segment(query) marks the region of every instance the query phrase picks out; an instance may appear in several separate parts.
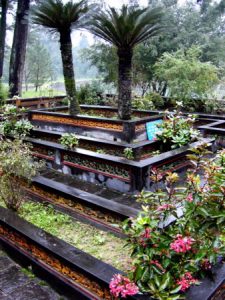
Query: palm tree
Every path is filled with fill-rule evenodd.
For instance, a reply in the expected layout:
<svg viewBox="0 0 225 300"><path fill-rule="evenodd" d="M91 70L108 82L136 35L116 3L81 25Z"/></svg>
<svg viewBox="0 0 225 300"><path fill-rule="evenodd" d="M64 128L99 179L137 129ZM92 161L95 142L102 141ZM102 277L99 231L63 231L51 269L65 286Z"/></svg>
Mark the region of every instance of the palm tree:
<svg viewBox="0 0 225 300"><path fill-rule="evenodd" d="M92 33L110 43L114 45L117 49L117 54L119 59L118 72L118 91L119 95L118 100L118 114L121 119L128 120L131 118L131 106L132 72L132 62L133 50L136 45L157 34L161 28L160 23L162 15L161 9L157 8L152 9L146 8L143 9L133 5L129 6L123 5L119 11L111 7L106 11L95 15L89 23L89 29Z"/></svg>
<svg viewBox="0 0 225 300"><path fill-rule="evenodd" d="M79 104L76 95L76 91L75 78L73 66L72 47L71 36L71 32L74 27L78 28L82 27L83 22L82 22L88 9L87 0L82 0L76 3L71 0L64 4L62 0L43 0L34 12L33 19L33 24L41 25L49 29L51 33L59 32L59 39L63 68L64 79L67 96L70 101L70 114L75 115L79 113Z"/></svg>

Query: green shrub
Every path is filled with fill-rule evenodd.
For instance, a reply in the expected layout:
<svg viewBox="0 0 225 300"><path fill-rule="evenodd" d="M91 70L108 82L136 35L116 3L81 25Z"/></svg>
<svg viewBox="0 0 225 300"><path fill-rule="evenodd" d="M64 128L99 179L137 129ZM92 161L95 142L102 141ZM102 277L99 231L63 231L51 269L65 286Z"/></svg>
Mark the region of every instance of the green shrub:
<svg viewBox="0 0 225 300"><path fill-rule="evenodd" d="M10 115L16 115L17 113L17 107L15 105L9 104L5 104L2 108L3 114L7 116Z"/></svg>
<svg viewBox="0 0 225 300"><path fill-rule="evenodd" d="M8 92L7 90L1 82L0 83L0 108L3 104L4 106L5 100L6 100L8 96Z"/></svg>
<svg viewBox="0 0 225 300"><path fill-rule="evenodd" d="M184 299L184 293L192 284L201 284L197 281L208 274L212 275L212 266L217 263L220 256L224 256L225 246L223 241L225 221L224 192L224 187L225 175L224 171L225 163L225 152L223 151L215 158L211 160L204 158L209 152L203 147L198 147L189 157L193 163L194 168L188 172L186 181L183 187L177 185L179 177L176 173L168 173L165 182L166 189L162 191L159 187L156 191L148 192L142 192L139 196L139 200L142 204L143 211L135 218L131 218L124 223L124 230L128 237L128 244L131 249L133 262L129 278L137 284L141 292L147 292L155 299L162 300L172 299L170 300ZM162 176L156 168L153 168L151 178L162 178ZM168 226L169 217L175 217L175 221ZM204 185L200 178L199 171L201 172L204 179ZM182 208L182 216L178 211L177 207Z"/></svg>
<svg viewBox="0 0 225 300"><path fill-rule="evenodd" d="M0 146L0 168L1 172L0 181L0 196L4 201L7 207L8 208L15 211L18 211L23 201L25 200L26 194L23 188L22 184L24 180L29 181L36 175L42 164L33 161L32 156L31 150L28 144L23 143L21 140L16 139L13 141L1 141Z"/></svg>
<svg viewBox="0 0 225 300"><path fill-rule="evenodd" d="M7 136L12 134L13 131L14 133L15 124L16 123L9 120L5 120L7 121L1 122L0 127L0 134L4 136Z"/></svg>
<svg viewBox="0 0 225 300"><path fill-rule="evenodd" d="M13 119L8 119L6 120L0 124L0 134L4 136L9 136L9 135L17 137L23 137L29 134L30 130L34 127L33 126L30 122L30 121L23 119L17 121Z"/></svg>
<svg viewBox="0 0 225 300"><path fill-rule="evenodd" d="M159 130L157 134L157 139L161 141L162 141L165 146L173 149L179 147L189 144L191 142L196 141L199 137L200 134L198 130L194 129L193 125L195 121L195 116L189 114L186 118L180 111L176 110L175 112L166 112L163 123L159 125L158 124Z"/></svg>
<svg viewBox="0 0 225 300"><path fill-rule="evenodd" d="M33 128L33 126L30 121L23 119L20 120L15 123L14 135L21 136L25 136L29 134L29 133Z"/></svg>
<svg viewBox="0 0 225 300"><path fill-rule="evenodd" d="M77 97L80 104L95 105L103 104L103 91L101 88L99 83L94 81L95 82L89 83L91 84L87 83L85 85L81 85L77 92Z"/></svg>
<svg viewBox="0 0 225 300"><path fill-rule="evenodd" d="M163 109L165 105L165 102L161 95L157 93L153 92L152 92L150 93L149 93L145 95L145 99L152 102L153 106L157 109Z"/></svg>
<svg viewBox="0 0 225 300"><path fill-rule="evenodd" d="M134 159L134 155L133 150L132 148L125 148L123 152L125 157L126 158L130 160L133 160Z"/></svg>
<svg viewBox="0 0 225 300"><path fill-rule="evenodd" d="M222 103L219 101L215 99L207 99L204 104L204 112L207 113L224 113L225 111L224 107L222 107Z"/></svg>
<svg viewBox="0 0 225 300"><path fill-rule="evenodd" d="M69 104L69 100L66 96L64 99L63 97L62 104L63 105L68 106Z"/></svg>
<svg viewBox="0 0 225 300"><path fill-rule="evenodd" d="M62 135L60 139L60 143L64 146L69 149L72 149L79 145L79 140L75 134L71 133L66 133Z"/></svg>
<svg viewBox="0 0 225 300"><path fill-rule="evenodd" d="M182 109L187 112L191 112L191 113L195 112L208 113L224 113L224 107L222 107L221 102L215 99L207 99L194 98L190 99L185 99L182 101L183 105ZM176 100L172 99L169 100L171 108L176 106Z"/></svg>
<svg viewBox="0 0 225 300"><path fill-rule="evenodd" d="M157 62L154 67L156 77L161 81L167 83L168 87L171 97L184 101L186 99L191 99L193 96L199 99L203 99L210 95L219 81L218 76L219 70L216 66L209 62L202 62L201 57L203 50L198 46L192 46L191 48L184 50L184 49L171 53L165 52L160 58Z"/></svg>
<svg viewBox="0 0 225 300"><path fill-rule="evenodd" d="M104 150L100 149L96 150L96 153L101 154L106 154L106 152Z"/></svg>
<svg viewBox="0 0 225 300"><path fill-rule="evenodd" d="M154 110L155 108L153 102L151 100L144 98L134 98L132 102L132 106L134 109L143 110Z"/></svg>

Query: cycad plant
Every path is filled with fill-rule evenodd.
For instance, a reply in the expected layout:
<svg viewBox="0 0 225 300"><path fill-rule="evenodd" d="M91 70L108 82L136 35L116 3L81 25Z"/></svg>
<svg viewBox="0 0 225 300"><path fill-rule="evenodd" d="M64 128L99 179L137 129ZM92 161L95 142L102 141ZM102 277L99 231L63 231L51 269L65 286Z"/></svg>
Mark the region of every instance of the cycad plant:
<svg viewBox="0 0 225 300"><path fill-rule="evenodd" d="M118 114L120 119L127 120L131 119L131 112L132 68L132 62L133 50L136 45L159 33L161 25L162 12L160 8L141 8L137 6L131 6L123 5L121 9L117 10L111 7L107 11L96 14L90 22L89 30L94 34L99 37L112 44L116 47L119 60L118 73L118 91L119 95L118 102Z"/></svg>
<svg viewBox="0 0 225 300"><path fill-rule="evenodd" d="M47 28L53 35L56 31L59 35L59 39L63 68L64 79L67 96L70 101L70 114L75 115L79 113L79 104L76 95L76 91L75 78L73 66L72 50L71 33L72 29L77 28L75 29L81 28L84 24L84 19L86 14L88 10L87 0L82 0L75 3L71 0L66 3L61 0L43 0L33 12L33 23Z"/></svg>

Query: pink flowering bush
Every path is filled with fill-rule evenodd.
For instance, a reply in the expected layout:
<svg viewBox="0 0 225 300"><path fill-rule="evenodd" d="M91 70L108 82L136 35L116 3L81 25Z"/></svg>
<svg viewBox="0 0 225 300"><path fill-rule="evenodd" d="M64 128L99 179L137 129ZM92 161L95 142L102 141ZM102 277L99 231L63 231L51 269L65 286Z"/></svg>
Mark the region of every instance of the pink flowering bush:
<svg viewBox="0 0 225 300"><path fill-rule="evenodd" d="M181 287L181 291L183 292L187 290L192 284L194 284L198 283L198 280L193 278L190 272L186 272L177 282L177 285Z"/></svg>
<svg viewBox="0 0 225 300"><path fill-rule="evenodd" d="M130 280L136 283L140 291L149 293L154 299L165 300L174 300L183 298L183 294L192 285L200 284L202 278L211 271L213 265L218 262L218 256L224 255L225 251L224 242L221 237L225 227L225 151L220 152L217 156L212 159L206 159L208 153L206 146L195 149L189 157L192 163L193 167L187 174L187 178L183 187L176 185L180 177L175 173L168 173L165 179L165 188L156 187L161 174L157 174L157 170L153 168L152 181L155 177L156 190L149 192L142 192L139 196L139 201L143 203L143 211L135 218L127 220L124 225L124 230L128 237L128 243L131 247L133 262L133 270L129 275Z"/></svg>
<svg viewBox="0 0 225 300"><path fill-rule="evenodd" d="M131 282L131 281L129 278L125 277L120 274L115 274L110 283L110 291L112 295L116 298L123 297L121 298L126 298L127 296L131 296L137 294L139 291L139 289L135 283Z"/></svg>
<svg viewBox="0 0 225 300"><path fill-rule="evenodd" d="M176 238L170 245L170 249L178 253L186 253L186 252L191 250L191 245L192 245L194 241L195 240L189 237L182 237L182 235L178 234Z"/></svg>

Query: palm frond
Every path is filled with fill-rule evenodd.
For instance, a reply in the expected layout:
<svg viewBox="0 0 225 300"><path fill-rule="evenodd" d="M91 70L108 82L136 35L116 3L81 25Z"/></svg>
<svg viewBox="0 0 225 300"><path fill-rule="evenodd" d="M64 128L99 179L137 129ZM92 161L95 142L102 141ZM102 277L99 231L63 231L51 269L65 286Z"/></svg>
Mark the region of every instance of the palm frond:
<svg viewBox="0 0 225 300"><path fill-rule="evenodd" d="M152 8L154 9L144 8L144 9L132 6L123 5L120 11L114 8L110 7L106 12L102 12L94 15L92 19L89 23L89 29L92 33L108 42L109 42L118 47L123 48L128 48L133 47L139 43L144 41L150 37L158 33L161 27L162 11L160 8Z"/></svg>
<svg viewBox="0 0 225 300"><path fill-rule="evenodd" d="M70 29L73 27L82 27L82 21L84 17L88 10L87 0L82 0L75 3L71 0L64 4L62 0L42 0L39 5L37 5L33 12L32 16L32 20L34 24L43 26L50 30L59 32Z"/></svg>

